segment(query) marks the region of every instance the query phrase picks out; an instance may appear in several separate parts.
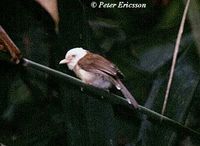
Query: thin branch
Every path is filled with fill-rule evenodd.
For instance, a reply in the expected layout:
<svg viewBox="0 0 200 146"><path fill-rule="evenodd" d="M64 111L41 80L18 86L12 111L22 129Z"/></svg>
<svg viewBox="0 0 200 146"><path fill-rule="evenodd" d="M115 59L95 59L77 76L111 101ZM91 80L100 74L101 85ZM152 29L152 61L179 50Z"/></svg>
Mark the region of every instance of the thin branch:
<svg viewBox="0 0 200 146"><path fill-rule="evenodd" d="M20 50L19 50L15 44L11 39L7 33L5 31L1 25L0 26L0 47L1 45L0 50L9 51L10 54L12 58L11 60L15 62L17 64L20 62L21 54Z"/></svg>
<svg viewBox="0 0 200 146"><path fill-rule="evenodd" d="M32 61L25 58L23 58L21 62L22 66L26 67L30 67L41 71L45 73L47 73L53 76L55 76L69 82L82 88L85 88L83 89L89 91L93 94L95 94L95 97L103 97L115 103L119 103L128 107L134 110L133 106L130 105L126 99L120 96L110 93L107 91L85 84L80 80L76 78L59 71L53 69L48 67ZM192 129L185 126L178 122L160 114L147 108L143 106L139 105L138 111L147 115L151 118L158 120L161 118L163 119L163 122L167 123L167 124L177 128L179 130L184 131L198 138L200 138L200 133Z"/></svg>
<svg viewBox="0 0 200 146"><path fill-rule="evenodd" d="M162 110L161 114L164 115L164 114L166 107L169 95L169 93L171 86L174 73L176 63L177 57L179 50L180 42L182 35L187 14L190 1L191 0L187 0L187 1L184 11L182 18L182 19L179 30L177 37L175 48L174 50L172 63L171 67L170 74L168 82L167 87L165 94L165 96Z"/></svg>

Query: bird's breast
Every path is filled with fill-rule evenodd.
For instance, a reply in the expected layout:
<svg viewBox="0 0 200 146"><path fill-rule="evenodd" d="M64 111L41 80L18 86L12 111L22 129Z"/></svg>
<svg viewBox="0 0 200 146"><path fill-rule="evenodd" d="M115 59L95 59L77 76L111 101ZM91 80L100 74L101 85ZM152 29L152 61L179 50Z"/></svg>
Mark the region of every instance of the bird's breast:
<svg viewBox="0 0 200 146"><path fill-rule="evenodd" d="M86 71L82 69L77 65L76 66L74 69L75 74L85 83L92 85L96 87L106 89L110 88L112 84L111 83L111 82L102 75L93 73L91 72Z"/></svg>

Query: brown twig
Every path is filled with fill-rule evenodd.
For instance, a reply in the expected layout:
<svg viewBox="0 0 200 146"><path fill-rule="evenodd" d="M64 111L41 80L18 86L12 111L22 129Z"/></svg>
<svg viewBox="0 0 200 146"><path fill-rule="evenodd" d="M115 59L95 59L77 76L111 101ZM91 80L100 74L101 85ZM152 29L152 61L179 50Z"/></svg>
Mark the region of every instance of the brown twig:
<svg viewBox="0 0 200 146"><path fill-rule="evenodd" d="M2 28L0 24L0 51L9 51L10 54L12 58L11 57L11 61L15 62L17 65L20 61L21 55L20 51L14 43L10 38L3 28Z"/></svg>
<svg viewBox="0 0 200 146"><path fill-rule="evenodd" d="M174 50L172 63L171 67L170 74L168 82L167 87L165 94L165 97L162 110L161 114L164 115L164 114L166 107L169 95L169 93L171 86L174 73L176 63L177 57L179 50L180 42L184 28L185 20L186 20L186 16L187 14L190 1L191 0L187 0L187 1L184 11L181 22L179 29L179 31L177 37L175 48Z"/></svg>

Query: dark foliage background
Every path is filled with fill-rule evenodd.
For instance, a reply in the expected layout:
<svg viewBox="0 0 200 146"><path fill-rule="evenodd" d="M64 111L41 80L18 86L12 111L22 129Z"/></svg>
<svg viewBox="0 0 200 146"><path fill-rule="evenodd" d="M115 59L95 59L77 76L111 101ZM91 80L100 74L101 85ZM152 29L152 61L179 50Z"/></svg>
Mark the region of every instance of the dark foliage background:
<svg viewBox="0 0 200 146"><path fill-rule="evenodd" d="M160 113L166 88L176 38L184 7L184 1L156 0L135 0L129 1L136 3L146 3L147 7L143 9L93 9L90 5L91 1L77 0L58 1L58 6L60 18L59 29L59 34L54 31L54 23L51 17L39 4L32 0L27 1L1 0L0 5L0 23L20 49L25 57L37 62L71 75L75 75L67 70L66 66L59 66L58 63L70 48L81 46L89 50L105 56L119 66L119 67L126 76L125 83L140 104L145 106ZM149 146L161 145L198 146L200 143L198 139L192 136L185 134L182 130L177 131L176 128L151 119L144 115L136 113L124 106L111 103L95 97L66 82L33 69L17 66L5 61L0 61L0 143L9 146L25 146L29 145L34 146L57 145L62 146L66 145L73 146L116 146L132 146L136 145ZM200 5L197 0L195 5L191 4L190 9L190 14L187 20L182 40L166 113L167 116L200 132L200 108L199 59L198 38L196 34L200 31L196 26L200 26L198 14L200 9ZM117 2L117 0L106 0L103 2Z"/></svg>

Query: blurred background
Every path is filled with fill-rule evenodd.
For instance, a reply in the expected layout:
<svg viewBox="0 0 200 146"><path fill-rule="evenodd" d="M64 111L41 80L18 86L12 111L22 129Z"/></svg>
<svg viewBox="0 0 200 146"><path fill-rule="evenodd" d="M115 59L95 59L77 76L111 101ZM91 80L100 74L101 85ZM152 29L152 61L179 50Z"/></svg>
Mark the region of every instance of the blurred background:
<svg viewBox="0 0 200 146"><path fill-rule="evenodd" d="M69 0L65 1L57 0L22 0L18 1L14 0L1 0L0 9L0 24L4 28L11 38L20 49L24 57L68 74L74 76L72 72L67 69L67 66L58 66L59 61L64 58L66 52L70 49L76 47L82 47L96 53L101 54L116 64L126 76L124 82L128 88L140 104L159 113L161 112L175 44L185 4L184 0L175 1L169 0L129 0L128 3L133 3L146 4L146 8L91 8L91 0ZM125 106L106 101L80 90L80 88L65 81L33 69L19 66L13 64L0 58L0 144L8 146L50 146L139 146L154 146L158 145L165 146L199 146L200 142L197 138L187 134L177 128L152 119L143 114L135 112ZM200 62L199 58L200 52L200 2L197 0L192 0L189 9L179 51L175 72L165 115L195 130L200 132L200 86L199 82L200 78ZM118 3L118 0L102 0L102 2L109 3ZM121 95L114 90L115 94ZM99 4L99 0L94 1Z"/></svg>

